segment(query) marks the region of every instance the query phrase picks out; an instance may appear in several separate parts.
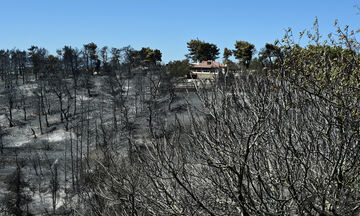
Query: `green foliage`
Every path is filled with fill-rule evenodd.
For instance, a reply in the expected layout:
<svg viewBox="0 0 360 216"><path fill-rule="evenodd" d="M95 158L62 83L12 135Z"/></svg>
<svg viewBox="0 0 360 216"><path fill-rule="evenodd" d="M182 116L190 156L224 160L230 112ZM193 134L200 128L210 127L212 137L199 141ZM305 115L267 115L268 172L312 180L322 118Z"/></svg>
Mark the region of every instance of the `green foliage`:
<svg viewBox="0 0 360 216"><path fill-rule="evenodd" d="M192 40L189 42L187 42L187 47L190 53L185 56L193 61L200 61L213 60L217 59L219 54L219 50L215 44L207 43L198 39L196 40Z"/></svg>
<svg viewBox="0 0 360 216"><path fill-rule="evenodd" d="M54 74L56 75L60 70L59 65L60 67L60 62L59 58L52 55L49 55L47 61L47 63L46 68L49 73Z"/></svg>
<svg viewBox="0 0 360 216"><path fill-rule="evenodd" d="M141 58L141 60L145 62L147 64L156 64L156 62L161 62L162 56L160 50L156 49L154 50L148 47L141 49L139 54Z"/></svg>
<svg viewBox="0 0 360 216"><path fill-rule="evenodd" d="M260 71L258 72L262 71L263 67L261 61L260 62L259 58L255 58L250 62L249 69L251 70Z"/></svg>
<svg viewBox="0 0 360 216"><path fill-rule="evenodd" d="M233 51L227 48L224 48L223 56L224 62L226 65L227 63L228 62L230 57L231 57L233 53L231 52Z"/></svg>
<svg viewBox="0 0 360 216"><path fill-rule="evenodd" d="M13 65L14 70L18 70L19 67L25 67L26 61L26 53L25 51L21 51L17 49L14 49L10 51L11 56L11 60Z"/></svg>
<svg viewBox="0 0 360 216"><path fill-rule="evenodd" d="M43 72L44 64L46 60L47 54L48 56L48 52L46 49L37 47L38 46L32 46L28 49L29 51L29 58L31 63L33 67L33 71L35 75L36 80L38 76L38 74Z"/></svg>
<svg viewBox="0 0 360 216"><path fill-rule="evenodd" d="M130 58L130 62L133 62L133 65L154 65L158 62L161 62L162 58L161 50L155 49L154 50L148 47L144 47L140 50L131 50L128 57Z"/></svg>
<svg viewBox="0 0 360 216"><path fill-rule="evenodd" d="M92 43L86 44L85 43L84 48L87 53L88 51L89 56L91 60L97 60L98 57L96 49L97 49L97 45L95 43L91 42Z"/></svg>
<svg viewBox="0 0 360 216"><path fill-rule="evenodd" d="M98 60L97 49L97 45L94 43L92 42L88 44L84 44L84 49L83 53L85 58L86 64L87 69L93 72L101 70L100 69L100 61Z"/></svg>
<svg viewBox="0 0 360 216"><path fill-rule="evenodd" d="M293 95L286 104L286 109L292 109L298 114L303 114L297 110L313 107L314 117L307 119L312 121L306 125L302 125L302 129L309 125L312 136L317 137L313 131L321 131L318 138L321 142L312 142L311 148L315 149L306 157L310 158L311 154L316 155L316 159L310 160L310 167L317 163L324 167L320 179L314 179L311 184L316 185L317 189L308 194L314 198L309 208L318 210L316 206L322 206L323 212L330 212L334 215L359 215L358 207L354 204L359 198L359 163L358 157L359 147L358 142L360 134L360 68L359 43L356 39L354 31L349 31L347 25L344 29L338 28L335 39L330 33L328 40L321 40L316 19L313 31L306 34L310 43L304 47L295 42L290 29L286 34L281 45L277 48L266 47L264 53L270 56L277 56L266 51L267 50L282 54L274 62L275 67L271 70L278 82L274 88L280 90L280 85L286 86L289 95ZM314 123L319 124L318 128L312 127ZM322 191L321 195L314 191ZM305 137L301 132L301 139Z"/></svg>
<svg viewBox="0 0 360 216"><path fill-rule="evenodd" d="M360 69L359 65L360 59L354 50L336 45L334 46L326 45L313 45L311 44L304 48L296 45L290 47L284 46L282 48L282 52L287 53L284 56L283 63L279 61L276 62L277 66L285 69L290 80L295 81L302 80L302 86L319 93L324 92L329 96L336 96L343 99L347 95L351 94L353 98L358 98L360 84L359 75Z"/></svg>
<svg viewBox="0 0 360 216"><path fill-rule="evenodd" d="M172 61L168 63L167 68L167 69L172 77L184 77L190 73L190 65L188 60L181 60L183 61L178 60L176 61Z"/></svg>
<svg viewBox="0 0 360 216"><path fill-rule="evenodd" d="M266 43L265 48L261 49L261 50L259 54L259 60L264 66L268 68L273 69L275 60L276 61L282 61L283 55L280 48L274 44L272 44Z"/></svg>
<svg viewBox="0 0 360 216"><path fill-rule="evenodd" d="M64 62L65 68L69 71L71 71L71 67L73 64L73 49L69 46L64 46L64 48L62 50L62 57Z"/></svg>
<svg viewBox="0 0 360 216"><path fill-rule="evenodd" d="M227 68L229 71L233 71L234 72L239 71L241 70L240 65L230 60L229 60L225 63L227 64Z"/></svg>
<svg viewBox="0 0 360 216"><path fill-rule="evenodd" d="M247 68L249 68L250 63L253 55L254 55L255 51L255 45L245 41L236 41L235 45L235 49L233 52L236 59Z"/></svg>
<svg viewBox="0 0 360 216"><path fill-rule="evenodd" d="M74 80L76 81L78 76L79 76L79 57L80 53L78 49L77 48L73 48L69 46L64 46L61 53L62 55L62 62L65 70L65 74L70 74L72 75Z"/></svg>

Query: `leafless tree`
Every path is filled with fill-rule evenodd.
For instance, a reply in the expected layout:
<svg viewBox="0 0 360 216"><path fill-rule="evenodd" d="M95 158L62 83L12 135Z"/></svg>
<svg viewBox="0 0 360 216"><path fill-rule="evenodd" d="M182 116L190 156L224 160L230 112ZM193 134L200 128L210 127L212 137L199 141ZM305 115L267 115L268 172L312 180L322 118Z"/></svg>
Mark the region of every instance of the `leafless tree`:
<svg viewBox="0 0 360 216"><path fill-rule="evenodd" d="M4 131L3 126L0 125L0 153L3 154L4 152L4 143L3 138L7 133Z"/></svg>

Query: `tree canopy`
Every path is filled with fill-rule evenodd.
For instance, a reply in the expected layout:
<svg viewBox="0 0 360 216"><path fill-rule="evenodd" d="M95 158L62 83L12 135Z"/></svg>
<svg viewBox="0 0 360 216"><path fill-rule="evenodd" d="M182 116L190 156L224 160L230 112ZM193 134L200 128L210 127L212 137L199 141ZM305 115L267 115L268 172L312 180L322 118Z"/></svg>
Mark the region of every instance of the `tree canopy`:
<svg viewBox="0 0 360 216"><path fill-rule="evenodd" d="M183 77L190 73L190 65L188 60L181 60L183 61L178 60L176 61L170 61L167 66L167 68L169 72L172 77Z"/></svg>
<svg viewBox="0 0 360 216"><path fill-rule="evenodd" d="M265 47L260 50L259 56L259 60L263 65L267 67L272 68L274 67L274 62L280 59L281 61L283 55L280 48L280 47L276 46L278 45L266 43Z"/></svg>
<svg viewBox="0 0 360 216"><path fill-rule="evenodd" d="M223 57L225 65L229 60L229 59L232 55L233 54L232 50L228 49L229 48L224 48Z"/></svg>
<svg viewBox="0 0 360 216"><path fill-rule="evenodd" d="M162 58L162 54L159 49L154 49L154 50L148 47L143 47L140 51L141 60L148 64L156 64L156 62L161 62Z"/></svg>
<svg viewBox="0 0 360 216"><path fill-rule="evenodd" d="M213 60L213 61L218 58L219 52L219 48L214 44L209 43L195 39L197 40L192 40L188 42L187 43L187 47L189 51L189 53L185 56L195 62L196 61L200 61Z"/></svg>
<svg viewBox="0 0 360 216"><path fill-rule="evenodd" d="M236 59L247 68L250 66L251 59L255 52L255 45L245 41L236 41L235 45L235 49L233 52Z"/></svg>
<svg viewBox="0 0 360 216"><path fill-rule="evenodd" d="M162 58L162 54L160 50L156 49L152 49L149 47L144 47L140 50L132 50L129 56L132 62L136 65L153 65L157 63L155 62L161 62Z"/></svg>

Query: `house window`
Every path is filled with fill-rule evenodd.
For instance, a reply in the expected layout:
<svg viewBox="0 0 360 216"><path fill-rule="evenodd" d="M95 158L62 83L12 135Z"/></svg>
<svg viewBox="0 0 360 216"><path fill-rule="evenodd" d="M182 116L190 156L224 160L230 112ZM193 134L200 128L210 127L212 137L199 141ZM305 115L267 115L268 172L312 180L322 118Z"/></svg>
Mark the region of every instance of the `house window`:
<svg viewBox="0 0 360 216"><path fill-rule="evenodd" d="M211 65L211 62L209 61L208 60L207 65Z"/></svg>

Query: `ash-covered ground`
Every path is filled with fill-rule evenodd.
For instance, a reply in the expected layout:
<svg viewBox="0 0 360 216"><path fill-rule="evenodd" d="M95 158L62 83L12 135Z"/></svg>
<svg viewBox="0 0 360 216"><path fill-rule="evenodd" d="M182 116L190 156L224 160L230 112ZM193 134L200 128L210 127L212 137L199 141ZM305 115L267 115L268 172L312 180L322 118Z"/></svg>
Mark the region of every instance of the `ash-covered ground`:
<svg viewBox="0 0 360 216"><path fill-rule="evenodd" d="M25 84L19 84L14 90L13 102L11 111L12 127L10 127L9 112L10 107L7 92L3 91L0 97L1 102L0 113L1 136L2 142L0 158L0 200L5 204L10 193L9 188L14 184L14 176L18 167L21 171L21 177L26 182L26 186L21 188L23 193L30 197L30 201L26 204L26 208L34 215L50 213L54 211L65 212L76 198L77 185L81 175L89 169L89 161L98 157L97 149L106 143L120 156L126 158L129 151L129 138L135 145L144 146L149 132L149 124L155 124L170 125L175 122L175 117L181 121L188 122L187 109L189 104L200 107L200 102L194 92L181 86L181 90L175 90L171 95L168 88L161 90L163 84L157 77L146 73L142 73L129 78L117 77L115 81L107 76L94 76L90 78L91 85L88 89L83 86L78 86L75 93L72 79L63 80L65 87L60 99L58 93L49 86L41 86L40 82L30 81ZM154 120L148 120L151 114Z"/></svg>

